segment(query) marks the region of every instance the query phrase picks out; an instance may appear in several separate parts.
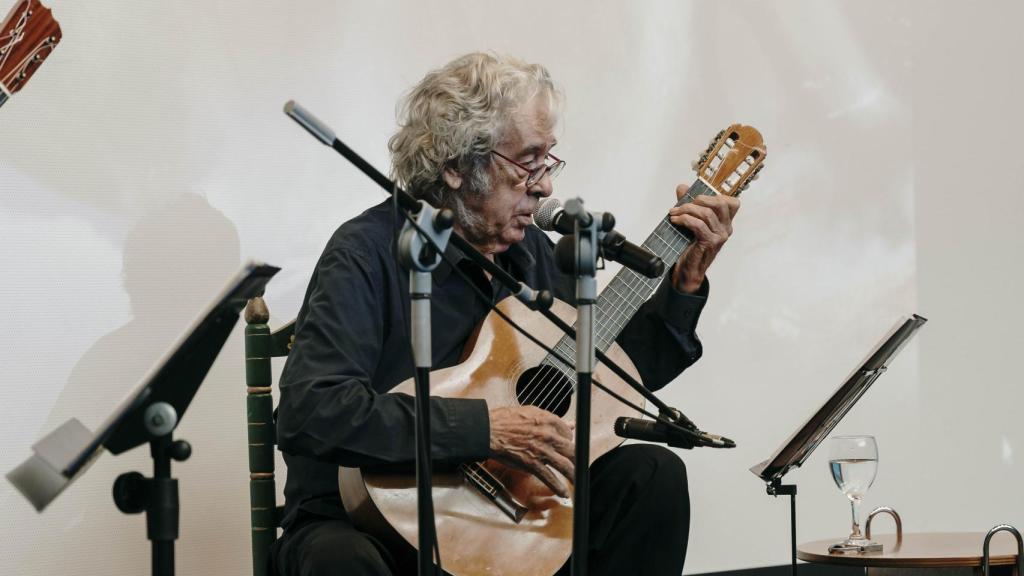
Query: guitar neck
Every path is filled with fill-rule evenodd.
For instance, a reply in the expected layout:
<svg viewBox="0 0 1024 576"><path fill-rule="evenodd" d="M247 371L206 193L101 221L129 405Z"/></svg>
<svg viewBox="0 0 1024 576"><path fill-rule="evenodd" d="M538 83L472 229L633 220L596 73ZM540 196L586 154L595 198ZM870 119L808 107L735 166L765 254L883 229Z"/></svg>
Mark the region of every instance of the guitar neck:
<svg viewBox="0 0 1024 576"><path fill-rule="evenodd" d="M650 279L623 266L597 298L594 331L594 343L599 350L606 352L636 312L651 295L662 281L663 277ZM641 245L663 260L668 271L692 241L690 233L673 225L666 215ZM715 191L702 180L698 178L676 205L680 205L690 202L699 195L715 195ZM570 361L575 355L575 342L566 335L560 340L555 349ZM562 364L554 361L550 364Z"/></svg>

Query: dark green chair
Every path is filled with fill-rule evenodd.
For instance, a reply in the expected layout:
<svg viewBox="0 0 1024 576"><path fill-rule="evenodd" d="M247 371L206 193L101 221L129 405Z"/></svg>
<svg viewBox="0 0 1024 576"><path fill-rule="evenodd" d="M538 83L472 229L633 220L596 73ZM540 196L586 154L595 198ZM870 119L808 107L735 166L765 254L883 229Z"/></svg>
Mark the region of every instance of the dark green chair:
<svg viewBox="0 0 1024 576"><path fill-rule="evenodd" d="M283 507L276 505L275 468L275 426L273 418L272 379L272 358L287 356L294 340L294 320L273 332L268 325L270 314L262 297L255 297L248 302L244 316L247 324L245 336L248 436L248 453L250 480L252 563L254 576L267 576L269 549L278 536Z"/></svg>

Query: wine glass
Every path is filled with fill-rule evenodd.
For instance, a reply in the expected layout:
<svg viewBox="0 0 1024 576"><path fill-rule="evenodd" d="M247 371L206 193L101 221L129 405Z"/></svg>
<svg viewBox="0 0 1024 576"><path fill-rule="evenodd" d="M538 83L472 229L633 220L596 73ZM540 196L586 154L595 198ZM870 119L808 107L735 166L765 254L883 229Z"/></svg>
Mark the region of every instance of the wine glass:
<svg viewBox="0 0 1024 576"><path fill-rule="evenodd" d="M840 491L850 499L852 516L852 533L841 545L859 547L871 543L861 534L858 510L861 500L873 483L877 473L878 455L877 444L873 436L837 436L830 439L829 463L833 479Z"/></svg>

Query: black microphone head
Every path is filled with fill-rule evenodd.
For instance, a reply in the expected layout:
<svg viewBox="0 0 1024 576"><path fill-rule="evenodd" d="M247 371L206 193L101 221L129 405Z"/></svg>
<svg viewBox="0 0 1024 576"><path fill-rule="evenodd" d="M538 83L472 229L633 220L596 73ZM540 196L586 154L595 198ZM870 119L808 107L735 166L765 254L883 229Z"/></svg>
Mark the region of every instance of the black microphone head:
<svg viewBox="0 0 1024 576"><path fill-rule="evenodd" d="M540 290L537 296L536 302L537 310L542 311L550 309L552 305L554 300L552 294L549 290Z"/></svg>
<svg viewBox="0 0 1024 576"><path fill-rule="evenodd" d="M626 431L628 421L627 417L618 417L614 424L614 431L616 435L622 436Z"/></svg>
<svg viewBox="0 0 1024 576"><path fill-rule="evenodd" d="M541 198L538 204L534 211L534 223L541 229L547 231L554 231L554 221L556 213L562 208L561 202L554 198Z"/></svg>
<svg viewBox="0 0 1024 576"><path fill-rule="evenodd" d="M576 274L575 234L566 234L556 242L554 250L554 257L557 268L564 274L571 275Z"/></svg>

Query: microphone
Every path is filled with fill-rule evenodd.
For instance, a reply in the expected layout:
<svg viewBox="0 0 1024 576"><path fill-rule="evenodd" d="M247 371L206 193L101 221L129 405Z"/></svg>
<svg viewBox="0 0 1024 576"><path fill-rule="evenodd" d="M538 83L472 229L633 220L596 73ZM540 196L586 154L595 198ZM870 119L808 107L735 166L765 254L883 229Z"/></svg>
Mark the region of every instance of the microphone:
<svg viewBox="0 0 1024 576"><path fill-rule="evenodd" d="M562 234L574 234L576 217L569 213L558 199L552 198L541 198L534 212L535 224L543 230L558 232ZM604 231L613 230L615 223L614 216L609 213L604 213L600 229ZM589 225L592 215L588 212L583 212L582 219L584 226Z"/></svg>
<svg viewBox="0 0 1024 576"><path fill-rule="evenodd" d="M613 229L605 234L601 241L603 253L607 259L619 262L634 271L649 278L659 278L665 273L665 264L659 257L646 249L630 242L621 234Z"/></svg>
<svg viewBox="0 0 1024 576"><path fill-rule="evenodd" d="M619 262L628 268L649 278L659 278L665 273L665 264L659 257L648 250L630 242L620 233L614 230L614 217L606 212L602 228L607 231L601 237L602 254L606 259ZM534 222L542 230L558 232L562 234L573 234L575 230L575 217L566 212L561 202L554 198L542 198L534 212Z"/></svg>
<svg viewBox="0 0 1024 576"><path fill-rule="evenodd" d="M737 445L730 439L698 430L670 426L662 422L636 418L620 417L615 421L614 430L617 435L624 438L642 440L666 444L673 447L688 449L696 447L727 448L733 448Z"/></svg>

